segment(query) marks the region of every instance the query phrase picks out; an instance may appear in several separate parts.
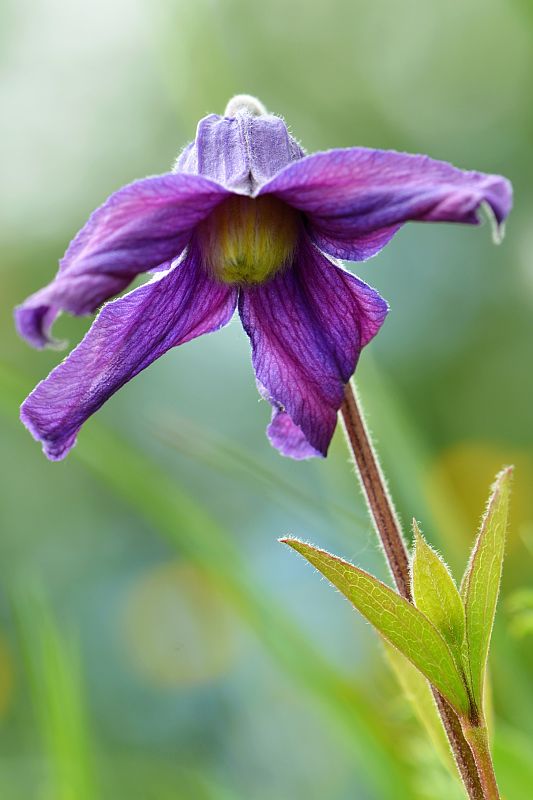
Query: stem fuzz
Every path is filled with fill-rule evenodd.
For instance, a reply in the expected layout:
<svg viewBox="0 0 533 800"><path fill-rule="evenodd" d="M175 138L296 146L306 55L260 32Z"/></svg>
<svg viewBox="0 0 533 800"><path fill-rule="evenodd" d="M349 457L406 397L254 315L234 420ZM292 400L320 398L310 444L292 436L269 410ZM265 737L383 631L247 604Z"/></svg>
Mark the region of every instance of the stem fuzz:
<svg viewBox="0 0 533 800"><path fill-rule="evenodd" d="M493 767L486 726L483 722L479 725L473 725L463 722L463 731L472 751L478 770L485 800L500 800L500 796Z"/></svg>
<svg viewBox="0 0 533 800"><path fill-rule="evenodd" d="M408 553L402 533L398 517L391 498L361 410L357 395L349 382L345 389L345 397L340 411L347 442L355 463L363 491L375 528L383 547L388 564L399 594L412 602ZM487 794L483 784L481 766L466 738L459 719L451 707L436 690L432 689L435 700L457 767L470 800L492 800L500 795ZM490 753L487 749L488 758L490 762Z"/></svg>

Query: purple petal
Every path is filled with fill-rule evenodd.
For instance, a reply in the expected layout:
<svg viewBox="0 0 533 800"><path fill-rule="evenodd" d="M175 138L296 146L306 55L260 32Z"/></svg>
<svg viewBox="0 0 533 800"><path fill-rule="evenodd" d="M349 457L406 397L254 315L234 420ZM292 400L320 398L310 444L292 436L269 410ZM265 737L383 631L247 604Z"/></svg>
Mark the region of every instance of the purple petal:
<svg viewBox="0 0 533 800"><path fill-rule="evenodd" d="M344 387L354 371L362 347L368 343L381 327L388 309L387 305L377 292L349 273L335 265L304 236L300 244L293 266L265 285L243 289L240 296L239 309L243 325L251 340L253 364L261 393L270 401L274 408L273 419L268 431L271 441L284 454L298 459L320 454L325 456L336 425L337 412L343 400Z"/></svg>
<svg viewBox="0 0 533 800"><path fill-rule="evenodd" d="M277 408L273 408L271 421L267 428L267 435L272 445L283 455L298 460L307 459L313 457L321 457L322 454L309 443L302 431L292 420L288 413Z"/></svg>
<svg viewBox="0 0 533 800"><path fill-rule="evenodd" d="M191 249L182 261L166 274L161 273L148 283L124 296L105 305L82 342L27 398L21 407L21 419L36 439L42 442L45 454L52 460L62 459L74 445L80 426L116 391L170 348L217 329L228 323L236 307L237 292L235 288L213 282L201 264L197 254Z"/></svg>
<svg viewBox="0 0 533 800"><path fill-rule="evenodd" d="M460 170L447 163L424 156L360 148L351 148L318 153L304 158L290 165L262 187L259 194L272 193L308 215L314 241L332 255L352 260L361 260L376 254L392 237L402 224L408 221L440 221L479 224L478 210L481 204L488 203L499 225L506 219L512 204L511 183L499 176Z"/></svg>
<svg viewBox="0 0 533 800"><path fill-rule="evenodd" d="M207 116L199 122L195 142L187 147L177 159L175 171L187 172L204 175L239 193L251 194L261 185L291 162L302 157L303 152L295 140L291 137L283 120L271 114L256 116L240 111L235 117Z"/></svg>
<svg viewBox="0 0 533 800"><path fill-rule="evenodd" d="M137 181L119 190L94 212L70 245L60 264L59 272L53 282L30 297L15 311L18 332L34 346L42 347L50 343L49 334L50 326L61 309L77 315L87 314L95 311L101 303L122 291L138 273L167 265L181 253L189 240L193 228L201 221L225 198L231 194L228 190L201 176L166 174Z"/></svg>

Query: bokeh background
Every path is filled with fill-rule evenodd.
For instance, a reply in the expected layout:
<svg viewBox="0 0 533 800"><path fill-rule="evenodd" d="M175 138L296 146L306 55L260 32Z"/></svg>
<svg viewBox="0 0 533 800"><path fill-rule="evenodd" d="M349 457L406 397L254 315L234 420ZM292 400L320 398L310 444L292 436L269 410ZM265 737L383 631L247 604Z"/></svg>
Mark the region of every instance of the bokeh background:
<svg viewBox="0 0 533 800"><path fill-rule="evenodd" d="M77 449L62 463L50 464L18 421L17 408L27 391L60 359L58 352L32 352L13 332L11 308L53 277L59 256L91 210L111 192L136 177L166 171L205 113L221 112L232 93L256 93L272 111L282 114L308 151L355 144L427 153L466 168L506 174L514 182L516 203L502 247L492 246L489 228L408 225L378 257L358 267L358 274L379 289L393 307L383 330L363 355L357 379L402 519L414 516L460 577L495 471L511 461L517 468L507 563L491 658L497 771L507 798L530 800L533 783L533 586L532 431L533 187L533 7L529 0L450 0L438 3L344 0L157 0L2 0L0 7L1 211L0 516L0 796L9 800L325 800L454 799L462 796L434 753L387 665L372 630L306 564L276 542L288 532L320 544L388 578L339 433L325 462L292 463L272 451L264 435L270 409L257 398L246 339L237 321L224 331L172 351L121 391L82 431ZM90 321L63 317L56 332L76 343Z"/></svg>

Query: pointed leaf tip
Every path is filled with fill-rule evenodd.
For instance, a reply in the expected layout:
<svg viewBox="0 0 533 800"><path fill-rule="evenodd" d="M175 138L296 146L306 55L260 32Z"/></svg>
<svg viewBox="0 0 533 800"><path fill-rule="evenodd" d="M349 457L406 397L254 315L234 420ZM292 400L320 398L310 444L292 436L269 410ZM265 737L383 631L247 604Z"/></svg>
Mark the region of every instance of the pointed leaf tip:
<svg viewBox="0 0 533 800"><path fill-rule="evenodd" d="M509 499L513 468L510 466L505 468L497 475L472 553L463 580L461 590L464 602L466 617L466 637L468 658L472 689L476 704L481 710L487 658L499 591L503 564L508 517Z"/></svg>
<svg viewBox="0 0 533 800"><path fill-rule="evenodd" d="M439 691L456 710L459 715L469 714L469 702L466 688L448 644L436 627L412 604L376 578L338 557L296 539L285 538L281 541L296 550L332 583L378 631L384 638L410 660L417 668Z"/></svg>
<svg viewBox="0 0 533 800"><path fill-rule="evenodd" d="M412 589L415 605L435 626L446 639L458 661L465 632L465 614L462 600L447 566L435 550L427 544L415 520L413 520L413 528L415 539L415 545L412 563Z"/></svg>

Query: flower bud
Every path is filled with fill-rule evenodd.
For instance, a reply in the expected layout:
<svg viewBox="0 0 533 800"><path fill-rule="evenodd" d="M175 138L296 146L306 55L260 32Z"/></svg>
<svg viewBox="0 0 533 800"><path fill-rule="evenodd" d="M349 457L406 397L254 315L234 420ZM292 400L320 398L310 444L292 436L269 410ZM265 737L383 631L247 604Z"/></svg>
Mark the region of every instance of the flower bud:
<svg viewBox="0 0 533 800"><path fill-rule="evenodd" d="M256 98L250 95L244 94L240 94L231 98L226 107L224 114L225 117L235 117L239 113L245 113L254 116L259 116L266 115L267 111L264 105Z"/></svg>

